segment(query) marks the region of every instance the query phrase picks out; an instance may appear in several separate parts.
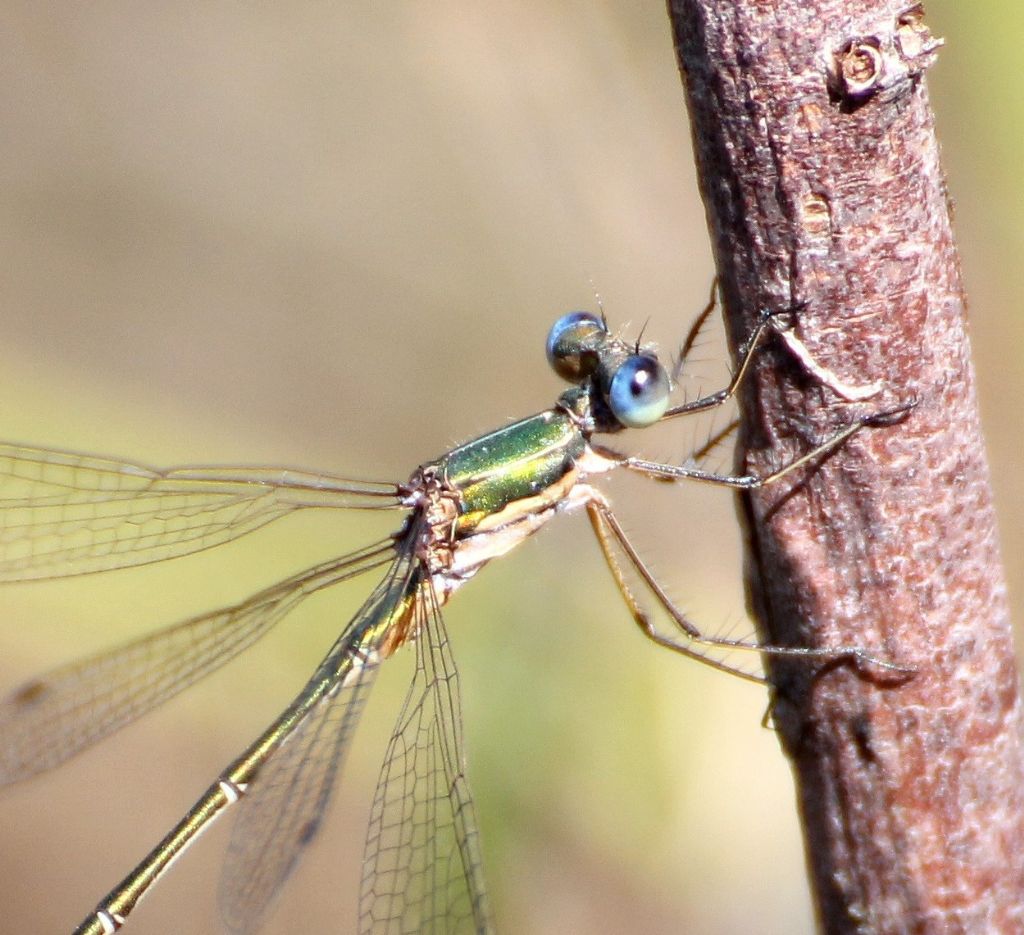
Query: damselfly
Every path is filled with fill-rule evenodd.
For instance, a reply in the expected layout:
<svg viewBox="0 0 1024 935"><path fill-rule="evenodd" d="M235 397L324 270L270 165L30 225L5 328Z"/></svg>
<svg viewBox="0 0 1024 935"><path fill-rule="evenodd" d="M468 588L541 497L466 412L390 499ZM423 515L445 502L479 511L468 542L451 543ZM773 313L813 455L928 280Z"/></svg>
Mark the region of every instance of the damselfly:
<svg viewBox="0 0 1024 935"><path fill-rule="evenodd" d="M304 598L356 576L378 572L382 577L297 697L257 740L222 772L182 820L75 930L90 935L117 931L152 885L207 826L240 802L227 858L221 908L229 931L258 931L277 892L318 830L349 741L380 664L406 643L414 644L416 672L385 755L366 840L358 926L360 932L491 932L476 825L464 767L458 682L440 609L486 563L508 552L559 514L584 509L632 617L649 638L674 651L760 681L709 653L736 648L807 657L849 657L887 667L858 648L769 647L705 635L674 605L640 558L593 479L618 467L662 481L693 479L741 489L759 487L830 451L866 424L881 424L894 412L855 420L798 459L767 476L716 474L693 463L674 465L623 455L594 438L712 409L732 396L772 319L765 314L740 356L740 365L727 388L669 409L670 378L652 350L610 334L603 317L576 311L557 320L547 338L547 357L558 374L572 384L553 407L469 442L418 468L406 483L371 483L288 469L187 467L160 471L117 460L14 445L0 446L0 581L55 578L158 562L225 543L296 511L321 508L406 511L403 525L393 536L280 581L235 605L192 618L91 658L56 669L20 687L0 706L0 783L14 783L58 764L181 691L253 643ZM643 586L677 628L672 635L657 630L630 586L631 579Z"/></svg>

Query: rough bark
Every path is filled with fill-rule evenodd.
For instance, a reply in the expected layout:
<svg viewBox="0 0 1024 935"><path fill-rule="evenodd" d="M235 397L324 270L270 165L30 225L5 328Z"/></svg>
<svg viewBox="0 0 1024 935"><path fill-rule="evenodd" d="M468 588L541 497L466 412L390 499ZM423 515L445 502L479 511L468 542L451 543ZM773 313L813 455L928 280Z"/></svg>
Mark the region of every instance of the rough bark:
<svg viewBox="0 0 1024 935"><path fill-rule="evenodd" d="M797 307L789 334L777 334L759 358L741 393L743 467L764 474L856 417L917 399L917 407L900 424L865 429L823 462L743 498L741 511L747 523L749 596L766 640L782 644L868 647L880 657L915 669L906 680L846 659L824 667L774 661L774 720L795 772L812 882L822 925L828 932L1019 932L1024 930L1024 767L1021 702L966 330L964 297L924 74L939 53L918 6L861 0L670 0L669 7L690 113L700 180L733 344L750 332L758 310Z"/></svg>

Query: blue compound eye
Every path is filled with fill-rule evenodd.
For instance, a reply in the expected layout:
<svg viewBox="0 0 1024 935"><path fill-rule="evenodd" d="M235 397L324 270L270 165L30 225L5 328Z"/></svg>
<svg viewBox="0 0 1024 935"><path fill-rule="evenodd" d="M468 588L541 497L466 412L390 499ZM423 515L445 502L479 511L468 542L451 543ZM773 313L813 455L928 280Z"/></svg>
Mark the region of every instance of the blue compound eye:
<svg viewBox="0 0 1024 935"><path fill-rule="evenodd" d="M561 316L550 329L546 344L546 354L550 364L557 374L568 381L577 382L592 373L597 363L596 355L588 352L594 347L594 338L605 333L605 327L601 319L587 311L574 311Z"/></svg>
<svg viewBox="0 0 1024 935"><path fill-rule="evenodd" d="M667 410L670 391L669 379L664 368L655 357L647 355L636 355L627 359L613 375L608 392L608 404L614 416L622 425L632 428L647 427L657 422Z"/></svg>

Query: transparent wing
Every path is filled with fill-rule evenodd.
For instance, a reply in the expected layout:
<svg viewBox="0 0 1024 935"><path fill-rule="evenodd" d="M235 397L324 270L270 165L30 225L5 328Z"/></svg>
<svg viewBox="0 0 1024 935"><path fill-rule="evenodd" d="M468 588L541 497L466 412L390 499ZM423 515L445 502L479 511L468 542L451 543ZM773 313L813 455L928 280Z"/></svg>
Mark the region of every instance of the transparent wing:
<svg viewBox="0 0 1024 935"><path fill-rule="evenodd" d="M76 575L154 562L195 552L232 540L296 510L314 507L385 509L401 507L399 489L396 484L352 481L328 475L277 468L189 467L159 470L117 460L46 449L0 444L0 582Z"/></svg>
<svg viewBox="0 0 1024 935"><path fill-rule="evenodd" d="M346 750L378 668L380 644L393 637L392 628L406 614L418 586L414 536L409 536L390 570L359 611L291 707L296 717L285 716L277 749L257 771L240 804L229 847L220 892L221 911L228 929L235 933L254 933L260 928L273 900L320 829Z"/></svg>
<svg viewBox="0 0 1024 935"><path fill-rule="evenodd" d="M458 678L443 622L432 588L424 587L417 610L417 671L386 754L373 806L367 842L360 902L360 933L426 933L432 935L491 932L473 805L465 774Z"/></svg>
<svg viewBox="0 0 1024 935"><path fill-rule="evenodd" d="M56 669L21 686L0 704L0 785L20 780L55 766L163 702L223 664L257 640L297 604L312 593L385 564L393 559L394 543L390 537L355 553L320 564L275 584L233 606L197 616L92 657Z"/></svg>

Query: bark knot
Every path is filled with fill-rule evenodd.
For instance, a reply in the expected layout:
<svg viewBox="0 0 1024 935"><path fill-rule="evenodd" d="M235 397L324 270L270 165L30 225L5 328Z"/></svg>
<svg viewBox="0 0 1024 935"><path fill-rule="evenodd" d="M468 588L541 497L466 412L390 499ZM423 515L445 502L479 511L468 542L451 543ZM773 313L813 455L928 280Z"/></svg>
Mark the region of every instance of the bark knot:
<svg viewBox="0 0 1024 935"><path fill-rule="evenodd" d="M924 21L923 6L918 3L904 10L891 21L878 24L865 34L845 38L828 58L828 87L833 98L851 111L877 96L886 101L893 100L911 91L924 71L936 60L936 53L944 41L933 36Z"/></svg>

